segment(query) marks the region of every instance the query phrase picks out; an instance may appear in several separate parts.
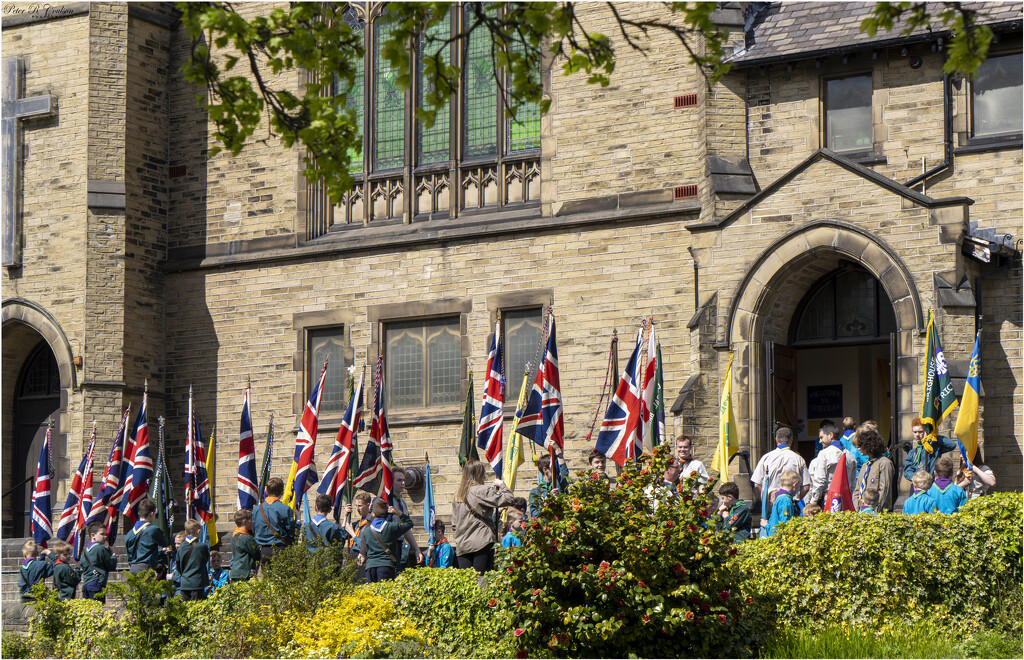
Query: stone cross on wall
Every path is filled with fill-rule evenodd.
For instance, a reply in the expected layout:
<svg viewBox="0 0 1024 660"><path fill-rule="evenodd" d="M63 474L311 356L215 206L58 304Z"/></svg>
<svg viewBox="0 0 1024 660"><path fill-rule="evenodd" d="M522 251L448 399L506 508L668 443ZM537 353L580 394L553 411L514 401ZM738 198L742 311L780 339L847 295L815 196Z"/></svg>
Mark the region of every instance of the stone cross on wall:
<svg viewBox="0 0 1024 660"><path fill-rule="evenodd" d="M2 186L3 201L2 220L2 259L1 266L20 266L22 235L20 205L20 194L22 162L20 124L22 119L54 116L56 112L56 96L46 95L27 98L19 98L23 88L24 60L18 56L2 59L2 128L2 157L3 163Z"/></svg>

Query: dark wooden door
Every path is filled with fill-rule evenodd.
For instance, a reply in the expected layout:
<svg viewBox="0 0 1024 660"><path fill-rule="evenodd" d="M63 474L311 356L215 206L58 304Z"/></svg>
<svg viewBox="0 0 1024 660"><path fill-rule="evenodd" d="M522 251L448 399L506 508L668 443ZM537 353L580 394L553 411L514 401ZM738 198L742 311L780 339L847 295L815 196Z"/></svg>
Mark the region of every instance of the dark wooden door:
<svg viewBox="0 0 1024 660"><path fill-rule="evenodd" d="M60 407L59 376L55 359L46 342L41 342L30 355L19 377L14 400L14 445L11 481L7 488L13 487L29 477L28 482L16 488L4 505L11 506L13 514L13 536L26 538L30 532L31 503L36 465L45 437L47 422L52 416L56 422ZM55 504L51 493L51 505Z"/></svg>

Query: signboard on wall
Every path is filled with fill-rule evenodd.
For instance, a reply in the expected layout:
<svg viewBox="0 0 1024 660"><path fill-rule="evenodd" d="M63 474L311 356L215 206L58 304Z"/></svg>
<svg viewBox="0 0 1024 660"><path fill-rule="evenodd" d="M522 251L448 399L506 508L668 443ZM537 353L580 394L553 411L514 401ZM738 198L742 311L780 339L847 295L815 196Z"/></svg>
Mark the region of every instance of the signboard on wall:
<svg viewBox="0 0 1024 660"><path fill-rule="evenodd" d="M843 417L843 407L842 385L807 386L807 418L812 419L832 418L835 422Z"/></svg>

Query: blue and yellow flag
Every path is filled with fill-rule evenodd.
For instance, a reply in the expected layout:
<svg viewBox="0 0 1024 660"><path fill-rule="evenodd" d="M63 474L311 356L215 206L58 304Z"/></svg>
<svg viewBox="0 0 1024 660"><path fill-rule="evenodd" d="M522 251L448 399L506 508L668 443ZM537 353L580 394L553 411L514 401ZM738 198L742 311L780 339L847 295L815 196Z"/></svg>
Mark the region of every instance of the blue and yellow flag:
<svg viewBox="0 0 1024 660"><path fill-rule="evenodd" d="M720 472L719 483L729 482L728 468L729 460L739 450L737 429L732 400L732 366L735 355L731 353L723 384L720 408L720 424L719 443L710 467Z"/></svg>
<svg viewBox="0 0 1024 660"><path fill-rule="evenodd" d="M215 472L214 467L214 440L215 430L211 434L208 445L208 450L206 458L206 468L209 482L210 492L210 506L211 516L204 524L204 530L207 535L209 547L216 546L219 542L219 537L216 528L216 515L212 513L214 509L213 495L214 489Z"/></svg>
<svg viewBox="0 0 1024 660"><path fill-rule="evenodd" d="M980 332L976 338L967 378L961 399L960 408L955 428L954 434L962 445L968 462L973 463L978 444L977 440L978 434L980 378Z"/></svg>

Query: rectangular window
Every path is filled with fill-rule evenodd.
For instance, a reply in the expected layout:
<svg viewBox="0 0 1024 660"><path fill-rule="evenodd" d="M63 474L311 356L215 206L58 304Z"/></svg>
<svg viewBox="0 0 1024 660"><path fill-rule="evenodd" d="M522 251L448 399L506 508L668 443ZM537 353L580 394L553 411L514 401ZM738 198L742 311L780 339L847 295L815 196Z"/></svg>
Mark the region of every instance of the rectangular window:
<svg viewBox="0 0 1024 660"><path fill-rule="evenodd" d="M527 365L533 361L537 354L542 331L542 308L536 308L502 311L502 320L504 347L504 358L506 385L505 402L507 406L514 407L517 403L524 377L524 371ZM532 373L536 371L536 364L532 364Z"/></svg>
<svg viewBox="0 0 1024 660"><path fill-rule="evenodd" d="M852 151L870 151L872 147L872 80L869 74L826 80L825 100L826 147L839 152Z"/></svg>
<svg viewBox="0 0 1024 660"><path fill-rule="evenodd" d="M419 164L427 164L449 160L450 124L450 103L437 111L435 122L431 128L427 129L417 121L417 139L419 150ZM423 55L433 55L444 40L450 38L450 13L443 21L429 29L425 37L421 39L419 68L418 105L422 108L425 93L431 91L425 88L425 82ZM446 67L450 61L450 47L446 45L442 53L442 60Z"/></svg>
<svg viewBox="0 0 1024 660"><path fill-rule="evenodd" d="M363 136L364 124L364 80L365 70L364 59L358 58L353 61L355 72L352 86L346 89L347 81L335 80L335 95L346 93L345 109L354 113L359 135ZM359 18L355 11L351 9L344 14L344 21L356 34L363 35L365 30L365 25ZM353 149L348 153L351 160L350 174L361 174L363 170L363 152Z"/></svg>
<svg viewBox="0 0 1024 660"><path fill-rule="evenodd" d="M340 416L344 414L348 398L348 381L345 361L344 328L336 327L311 330L308 331L308 346L307 385L305 395L307 401L318 381L325 359L328 361L328 365L320 405L320 414L328 416Z"/></svg>
<svg viewBox="0 0 1024 660"><path fill-rule="evenodd" d="M404 163L404 143L405 95L397 80L398 71L389 65L382 55L382 44L388 39L390 32L390 23L383 17L374 22L374 71L375 75L374 94L374 121L373 164L375 170L383 170L401 167Z"/></svg>
<svg viewBox="0 0 1024 660"><path fill-rule="evenodd" d="M477 27L469 36L465 60L463 86L464 119L463 134L463 157L469 158L481 156L495 155L497 151L497 87L492 56L492 42L489 31L482 27ZM473 23L475 9L467 3L464 7L464 25L467 27Z"/></svg>
<svg viewBox="0 0 1024 660"><path fill-rule="evenodd" d="M506 109L506 144L505 153L510 154L539 149L540 145L540 103L523 103L517 110L513 119L510 110ZM533 66L531 78L535 81L539 78L539 66ZM515 43L511 49L515 52L522 52L522 45ZM511 76L506 76L506 88L511 89Z"/></svg>
<svg viewBox="0 0 1024 660"><path fill-rule="evenodd" d="M456 406L461 403L462 347L459 317L386 324L385 329L385 354L388 406L393 410L413 410L434 407Z"/></svg>
<svg viewBox="0 0 1024 660"><path fill-rule="evenodd" d="M971 84L972 115L973 133L975 137L1002 135L1021 132L1024 118L1024 88L1022 88L1022 54L1015 54L989 57L980 67Z"/></svg>

